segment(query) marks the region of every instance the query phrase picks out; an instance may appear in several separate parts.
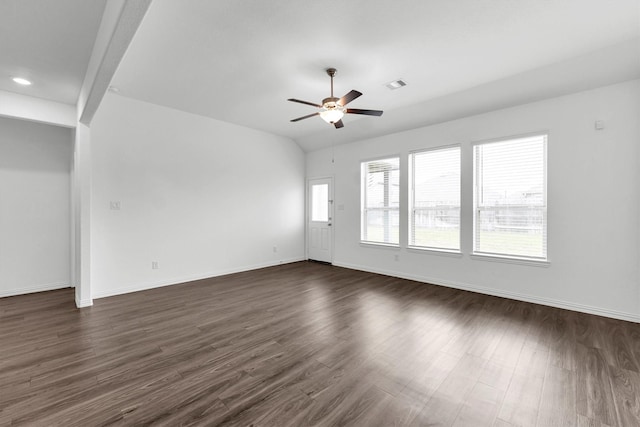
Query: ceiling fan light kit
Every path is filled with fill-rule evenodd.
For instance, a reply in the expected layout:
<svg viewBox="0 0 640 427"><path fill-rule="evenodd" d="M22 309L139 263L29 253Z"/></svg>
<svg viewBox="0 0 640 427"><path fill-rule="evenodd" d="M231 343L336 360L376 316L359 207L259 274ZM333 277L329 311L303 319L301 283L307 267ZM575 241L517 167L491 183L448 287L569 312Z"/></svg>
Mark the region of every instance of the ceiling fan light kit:
<svg viewBox="0 0 640 427"><path fill-rule="evenodd" d="M381 116L384 111L378 110L372 110L350 109L346 108L347 104L363 94L355 90L352 90L341 98L334 97L333 88L333 79L337 70L334 68L329 68L325 70L331 79L331 96L322 100L322 105L291 98L288 101L300 103L320 108L318 112L297 118L290 121L295 122L318 115L326 122L333 125L337 129L344 127L342 120L345 114L356 114L376 116Z"/></svg>
<svg viewBox="0 0 640 427"><path fill-rule="evenodd" d="M337 98L326 98L323 102L322 112L320 112L320 116L324 121L328 123L333 124L341 120L345 113L346 108L337 103ZM330 99L333 101L326 101Z"/></svg>

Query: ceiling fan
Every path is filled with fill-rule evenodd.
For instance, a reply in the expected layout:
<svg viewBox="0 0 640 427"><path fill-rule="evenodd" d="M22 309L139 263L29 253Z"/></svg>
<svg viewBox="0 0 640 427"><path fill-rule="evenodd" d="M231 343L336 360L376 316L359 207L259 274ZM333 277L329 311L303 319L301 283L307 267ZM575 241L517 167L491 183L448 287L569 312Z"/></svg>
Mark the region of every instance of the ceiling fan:
<svg viewBox="0 0 640 427"><path fill-rule="evenodd" d="M287 100L317 107L320 111L291 120L292 123L318 115L328 123L333 124L336 129L344 127L342 119L345 114L355 114L375 116L381 116L384 112L380 110L370 110L346 108L347 104L362 95L360 91L352 90L341 98L334 97L333 90L333 79L337 70L334 68L329 68L325 70L331 79L331 96L322 100L322 105L314 103L291 98Z"/></svg>

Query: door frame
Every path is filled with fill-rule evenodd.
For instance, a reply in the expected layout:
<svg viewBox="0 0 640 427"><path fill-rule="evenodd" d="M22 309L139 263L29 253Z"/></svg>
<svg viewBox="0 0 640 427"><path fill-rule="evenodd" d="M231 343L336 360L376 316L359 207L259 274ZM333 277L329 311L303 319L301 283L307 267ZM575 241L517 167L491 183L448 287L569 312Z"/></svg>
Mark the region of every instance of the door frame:
<svg viewBox="0 0 640 427"><path fill-rule="evenodd" d="M330 264L333 265L335 244L334 239L335 235L334 231L335 225L335 193L334 184L335 180L333 175L324 175L322 176L307 177L305 185L305 259L309 261L309 242L310 238L309 233L310 211L310 182L316 180L329 180L330 182L329 217L332 225L329 230L331 241L331 259Z"/></svg>

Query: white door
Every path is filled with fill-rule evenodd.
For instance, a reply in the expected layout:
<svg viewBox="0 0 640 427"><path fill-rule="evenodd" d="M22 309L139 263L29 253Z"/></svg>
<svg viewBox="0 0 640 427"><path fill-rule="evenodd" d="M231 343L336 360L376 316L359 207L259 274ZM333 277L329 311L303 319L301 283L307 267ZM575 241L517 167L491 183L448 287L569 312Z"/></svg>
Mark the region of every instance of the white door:
<svg viewBox="0 0 640 427"><path fill-rule="evenodd" d="M309 259L319 261L332 263L332 233L333 199L332 178L310 179L308 185L308 246L307 251Z"/></svg>

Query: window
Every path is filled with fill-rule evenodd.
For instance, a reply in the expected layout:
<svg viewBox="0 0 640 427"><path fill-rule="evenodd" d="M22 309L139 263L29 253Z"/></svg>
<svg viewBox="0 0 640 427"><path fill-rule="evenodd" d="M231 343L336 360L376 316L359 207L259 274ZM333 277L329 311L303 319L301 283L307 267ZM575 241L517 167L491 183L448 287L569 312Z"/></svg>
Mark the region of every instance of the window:
<svg viewBox="0 0 640 427"><path fill-rule="evenodd" d="M362 214L361 237L362 242L399 245L399 158L395 157L362 163Z"/></svg>
<svg viewBox="0 0 640 427"><path fill-rule="evenodd" d="M409 156L409 162L411 169L410 177L409 240L409 245L416 247L460 251L460 146L413 153Z"/></svg>
<svg viewBox="0 0 640 427"><path fill-rule="evenodd" d="M547 260L546 151L547 139L546 134L496 142L474 145L474 176L475 182L474 213L474 253L478 254Z"/></svg>
<svg viewBox="0 0 640 427"><path fill-rule="evenodd" d="M314 184L310 187L312 188L311 201L311 221L327 222L329 218L328 212L329 200L328 194L329 186L328 184Z"/></svg>

